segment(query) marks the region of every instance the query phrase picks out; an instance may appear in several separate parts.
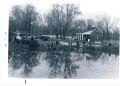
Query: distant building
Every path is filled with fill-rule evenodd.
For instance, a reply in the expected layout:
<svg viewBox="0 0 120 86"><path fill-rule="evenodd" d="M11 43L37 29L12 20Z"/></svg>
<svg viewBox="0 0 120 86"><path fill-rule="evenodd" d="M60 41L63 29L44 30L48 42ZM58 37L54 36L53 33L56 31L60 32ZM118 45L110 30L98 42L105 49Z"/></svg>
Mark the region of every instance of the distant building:
<svg viewBox="0 0 120 86"><path fill-rule="evenodd" d="M27 36L31 35L27 32L25 31L18 31L14 32L14 35L26 36Z"/></svg>
<svg viewBox="0 0 120 86"><path fill-rule="evenodd" d="M27 38L30 34L24 31L17 31L12 33L14 33L14 34L12 38L13 41L15 38L21 40L23 38Z"/></svg>
<svg viewBox="0 0 120 86"><path fill-rule="evenodd" d="M101 42L103 38L103 34L102 30L97 27L95 29L81 33L76 33L76 39L81 41L90 42Z"/></svg>

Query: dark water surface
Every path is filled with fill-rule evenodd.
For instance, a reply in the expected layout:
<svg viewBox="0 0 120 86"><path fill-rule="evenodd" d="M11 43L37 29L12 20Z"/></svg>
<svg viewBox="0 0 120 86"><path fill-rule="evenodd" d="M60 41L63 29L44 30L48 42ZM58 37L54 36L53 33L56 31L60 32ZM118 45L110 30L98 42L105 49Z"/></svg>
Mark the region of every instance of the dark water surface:
<svg viewBox="0 0 120 86"><path fill-rule="evenodd" d="M22 49L22 52L18 54L19 51L13 50L13 51L9 53L9 77L20 77L25 78L23 77L32 78L82 78L80 79L89 78L118 78L119 71L119 55L116 53L111 53L105 52L102 50L92 49L86 49L80 48L79 50L75 52L71 51L72 52L58 51L57 50L51 51L42 52L38 51L32 51L29 49L26 50Z"/></svg>

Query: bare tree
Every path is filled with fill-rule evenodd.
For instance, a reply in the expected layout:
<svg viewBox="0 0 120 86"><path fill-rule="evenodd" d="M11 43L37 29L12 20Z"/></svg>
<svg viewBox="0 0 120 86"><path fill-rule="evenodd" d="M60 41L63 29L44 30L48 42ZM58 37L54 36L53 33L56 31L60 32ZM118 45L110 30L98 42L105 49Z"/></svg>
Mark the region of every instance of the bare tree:
<svg viewBox="0 0 120 86"><path fill-rule="evenodd" d="M83 32L87 29L87 25L86 20L82 19L83 20L78 19L80 20L76 20L74 23L74 27L75 33L78 32Z"/></svg>
<svg viewBox="0 0 120 86"><path fill-rule="evenodd" d="M55 33L56 37L65 38L66 35L69 28L71 28L71 27L74 22L77 15L79 15L80 11L79 13L79 8L73 4L66 4L60 5L56 4L58 5L53 5L53 7L51 11L47 16L47 20L46 18L47 22L48 28L52 28L53 32Z"/></svg>
<svg viewBox="0 0 120 86"><path fill-rule="evenodd" d="M38 13L33 5L29 4L23 7L21 6L16 6L12 8L12 10L10 14L10 27L9 25L10 31L12 31L11 29L15 28L13 29L16 29L14 31L22 31L26 32L30 34L34 34L33 33L34 26L38 24L38 22L37 22L39 18Z"/></svg>
<svg viewBox="0 0 120 86"><path fill-rule="evenodd" d="M95 26L95 21L91 18L92 19L87 19L87 23L86 21L87 25L87 30L89 30L94 29L91 27Z"/></svg>
<svg viewBox="0 0 120 86"><path fill-rule="evenodd" d="M34 6L30 4L26 5L26 7L24 9L24 22L23 20L24 24L24 30L28 31L30 34L33 34L33 26L35 22L36 21L37 21L38 14L37 11L36 11Z"/></svg>
<svg viewBox="0 0 120 86"><path fill-rule="evenodd" d="M9 20L11 25L12 24L13 24L11 28L8 30L12 30L10 29L15 28L15 30L18 30L22 28L21 24L22 26L22 21L23 17L22 19L23 15L22 16L23 12L21 8L21 6L16 6L14 7L13 7L11 12L10 15Z"/></svg>
<svg viewBox="0 0 120 86"><path fill-rule="evenodd" d="M119 34L120 34L119 30L120 28L116 27L116 28L113 33L113 40L118 41L119 39Z"/></svg>
<svg viewBox="0 0 120 86"><path fill-rule="evenodd" d="M65 18L62 19L66 19L64 21L63 33L63 37L64 39L69 28L71 28L71 25L73 25L75 21L77 15L78 15L82 12L79 11L79 7L73 4L66 4L65 7L65 13L64 11L65 15Z"/></svg>
<svg viewBox="0 0 120 86"><path fill-rule="evenodd" d="M118 21L116 19L109 16L103 15L105 16L101 17L98 21L97 19L96 26L99 27L103 32L103 38L106 40L110 40L112 35L111 34L115 29L117 25Z"/></svg>

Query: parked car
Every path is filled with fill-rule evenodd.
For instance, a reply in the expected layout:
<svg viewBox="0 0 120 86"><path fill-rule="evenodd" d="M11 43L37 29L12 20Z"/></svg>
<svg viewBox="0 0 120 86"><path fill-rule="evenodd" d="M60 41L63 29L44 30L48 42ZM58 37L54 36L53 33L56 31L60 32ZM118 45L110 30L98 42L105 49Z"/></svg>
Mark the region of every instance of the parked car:
<svg viewBox="0 0 120 86"><path fill-rule="evenodd" d="M31 36L27 36L27 39L31 39L33 37Z"/></svg>
<svg viewBox="0 0 120 86"><path fill-rule="evenodd" d="M49 41L50 39L50 37L46 36L41 36L40 39L44 41Z"/></svg>
<svg viewBox="0 0 120 86"><path fill-rule="evenodd" d="M34 40L35 39L39 38L37 36L33 36Z"/></svg>

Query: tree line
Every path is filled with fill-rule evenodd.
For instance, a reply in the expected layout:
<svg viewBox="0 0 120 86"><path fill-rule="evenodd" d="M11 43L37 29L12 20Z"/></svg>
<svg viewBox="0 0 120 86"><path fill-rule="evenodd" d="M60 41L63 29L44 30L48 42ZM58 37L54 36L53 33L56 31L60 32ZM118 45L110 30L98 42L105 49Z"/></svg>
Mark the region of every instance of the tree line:
<svg viewBox="0 0 120 86"><path fill-rule="evenodd" d="M71 4L56 4L52 5L52 7L50 11L42 16L36 9L32 4L28 4L24 6L20 6L18 5L13 7L10 12L9 19L9 34L10 36L13 35L14 32L19 31L25 32L30 34L31 35L38 35L36 36L45 35L55 35L57 39L58 38L65 39L66 36L76 36L74 35L78 32L82 32L87 31L95 28L93 27L99 27L103 32L103 39L106 40L114 39L115 40L119 40L119 30L118 23L119 23L117 19L110 17L105 15L96 17L95 19L91 18L87 19L82 19L78 18L82 13L79 8L79 5Z"/></svg>

